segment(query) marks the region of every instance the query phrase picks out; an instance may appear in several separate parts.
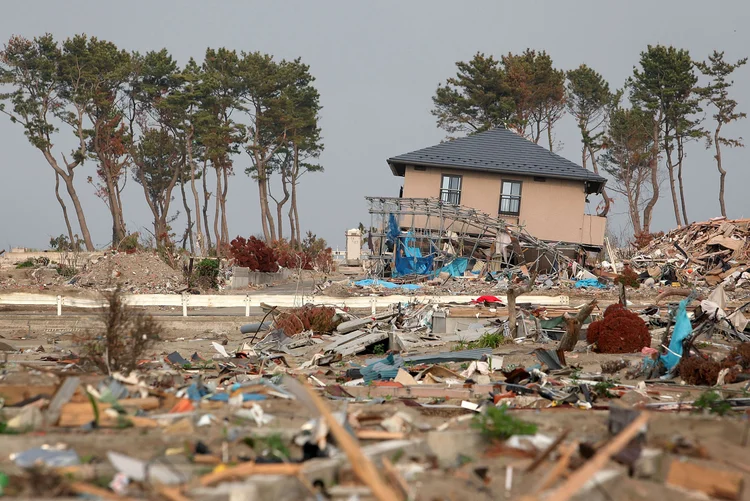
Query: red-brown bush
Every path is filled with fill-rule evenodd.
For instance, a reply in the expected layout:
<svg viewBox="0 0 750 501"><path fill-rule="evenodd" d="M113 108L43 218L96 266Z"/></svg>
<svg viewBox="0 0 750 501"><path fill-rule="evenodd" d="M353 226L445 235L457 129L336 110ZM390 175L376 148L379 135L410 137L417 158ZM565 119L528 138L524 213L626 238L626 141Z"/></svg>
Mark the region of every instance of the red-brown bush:
<svg viewBox="0 0 750 501"><path fill-rule="evenodd" d="M723 367L723 364L710 358L696 355L697 356L684 356L680 361L677 367L679 376L689 385L712 386L717 384L718 375ZM728 384L734 382L736 378L736 370L730 369L723 381Z"/></svg>
<svg viewBox="0 0 750 501"><path fill-rule="evenodd" d="M640 287L640 284L638 280L638 274L633 269L628 266L625 266L621 274L616 277L614 281L617 285L621 283L632 288L636 289Z"/></svg>
<svg viewBox="0 0 750 501"><path fill-rule="evenodd" d="M632 244L636 249L640 249L644 248L650 244L654 239L663 237L665 232L651 233L646 232L642 232L635 235Z"/></svg>
<svg viewBox="0 0 750 501"><path fill-rule="evenodd" d="M230 242L230 253L238 266L250 268L250 270L264 272L277 272L279 267L277 255L274 249L270 247L263 241L253 236L247 239L239 236Z"/></svg>
<svg viewBox="0 0 750 501"><path fill-rule="evenodd" d="M317 270L329 273L333 268L333 262L332 249L328 247L326 241L309 232L306 237L301 243L301 249L295 249L287 240L283 239L274 242L273 247L276 252L279 265L289 269Z"/></svg>
<svg viewBox="0 0 750 501"><path fill-rule="evenodd" d="M286 335L291 336L306 331L311 330L317 333L330 333L335 329L339 322L334 320L335 313L335 309L331 307L313 306L304 306L306 307L297 308L281 313L275 320L275 328L283 328Z"/></svg>
<svg viewBox="0 0 750 501"><path fill-rule="evenodd" d="M610 306L605 310L603 320L593 322L589 325L587 333L587 343L596 345L597 351L601 353L631 353L640 351L643 347L651 345L651 338L646 324L634 313L626 309L621 304L617 303Z"/></svg>

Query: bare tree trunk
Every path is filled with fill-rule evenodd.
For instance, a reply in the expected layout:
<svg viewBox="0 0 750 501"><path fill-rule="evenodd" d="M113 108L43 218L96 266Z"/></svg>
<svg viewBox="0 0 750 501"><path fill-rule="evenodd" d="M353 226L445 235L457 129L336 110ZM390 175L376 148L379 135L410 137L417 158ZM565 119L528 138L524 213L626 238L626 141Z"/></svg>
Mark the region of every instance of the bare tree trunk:
<svg viewBox="0 0 750 501"><path fill-rule="evenodd" d="M278 235L279 239L283 239L283 221L282 210L284 205L288 202L290 198L290 194L288 186L288 172L282 172L281 177L284 196L281 200L276 202L277 206L278 230ZM290 239L290 243L293 238L294 229L292 226L290 229L292 236Z"/></svg>
<svg viewBox="0 0 750 501"><path fill-rule="evenodd" d="M606 189L602 188L601 194L604 202L604 206L597 216L606 217L609 211L610 207L610 200L607 194ZM597 161L593 149L589 145L589 154L592 162L593 172L598 175L599 174Z"/></svg>
<svg viewBox="0 0 750 501"><path fill-rule="evenodd" d="M49 150L42 150L45 158L51 166L64 182L68 193L74 206L82 237L84 241L87 251L91 252L95 250L86 221L84 213L78 196L73 183L74 175L73 167L67 166L68 173L66 174L59 166L56 159L54 158Z"/></svg>
<svg viewBox="0 0 750 501"><path fill-rule="evenodd" d="M221 248L222 241L219 229L219 225L221 205L221 196L222 192L220 167L215 167L216 175L216 183L217 181L216 190L214 224L214 230L216 241L216 256L220 258L222 249Z"/></svg>
<svg viewBox="0 0 750 501"><path fill-rule="evenodd" d="M293 224L297 248L301 248L301 244L303 237L301 233L300 223L297 204L297 188L300 176L299 153L299 148L295 143L294 151L293 168L291 179L291 191L290 224L292 224L291 219L295 220Z"/></svg>
<svg viewBox="0 0 750 501"><path fill-rule="evenodd" d="M264 203L264 193L266 185L265 174L265 167L257 163L256 163L258 172L257 182L259 193L259 204L261 216L262 230L266 241L269 242L273 239L269 230L267 213L267 209Z"/></svg>
<svg viewBox="0 0 750 501"><path fill-rule="evenodd" d="M58 201L62 209L63 214L69 240L71 245L75 250L75 239L67 212L67 208L62 198L59 193L59 185L60 175L55 171L55 194Z"/></svg>
<svg viewBox="0 0 750 501"><path fill-rule="evenodd" d="M651 172L652 195L644 210L643 225L643 232L648 233L652 232L650 228L653 210L658 200L660 193L658 181L659 127L661 120L661 112L657 120L653 123L651 157L649 160L649 165Z"/></svg>
<svg viewBox="0 0 750 501"><path fill-rule="evenodd" d="M144 192L145 198L153 216L154 236L155 236L157 248L160 246L161 240L161 215L155 202L150 196L143 169L139 167L137 170L140 179L140 183Z"/></svg>
<svg viewBox="0 0 750 501"><path fill-rule="evenodd" d="M684 188L682 176L682 169L684 157L683 140L681 137L677 137L678 152L677 150L678 158L677 170L678 184L681 204L683 220L685 225L689 225L689 221L686 208L686 202L684 192Z"/></svg>
<svg viewBox="0 0 750 501"><path fill-rule="evenodd" d="M549 151L553 153L553 144L552 127L550 122L548 118L547 127L547 131L549 146Z"/></svg>
<svg viewBox="0 0 750 501"><path fill-rule="evenodd" d="M558 346L558 350L566 351L572 351L575 347L577 343L583 323L593 310L597 303L597 299L594 299L580 310L575 317L571 317L566 314L564 315L564 319L566 326L566 331Z"/></svg>
<svg viewBox="0 0 750 501"><path fill-rule="evenodd" d="M186 213L187 222L185 235L183 238L183 248L184 250L186 237L189 242L191 255L195 255L195 246L192 228L193 226L191 210L187 201L184 181L184 170L181 165L180 180L180 189L184 208Z"/></svg>
<svg viewBox="0 0 750 501"><path fill-rule="evenodd" d="M508 321L510 337L515 339L517 332L516 298L521 295L530 292L532 289L536 278L536 274L532 272L528 284L521 286L516 285L509 288L507 292L508 309L509 317Z"/></svg>
<svg viewBox="0 0 750 501"><path fill-rule="evenodd" d="M205 232L204 235L206 237L207 245L207 251L206 255L210 255L210 251L213 246L210 228L208 221L208 206L211 194L207 189L207 185L206 181L207 175L206 159L203 163L202 174L203 187L204 201L203 208L202 208Z"/></svg>
<svg viewBox="0 0 750 501"><path fill-rule="evenodd" d="M222 245L227 246L229 245L229 236L227 219L226 206L226 202L228 190L228 168L225 166L223 169L223 188L221 200L221 223L222 241Z"/></svg>
<svg viewBox="0 0 750 501"><path fill-rule="evenodd" d="M206 248L202 232L200 212L200 200L196 186L195 165L193 158L192 142L193 136L193 132L191 128L186 137L186 145L188 160L190 171L191 190L193 195L195 207L196 221L196 238L201 257L207 256ZM191 243L192 241L192 230L191 232Z"/></svg>
<svg viewBox="0 0 750 501"><path fill-rule="evenodd" d="M720 147L720 136L721 124L715 129L714 140L716 153L715 158L717 163L717 167L720 174L719 201L722 216L727 217L724 199L726 171L722 168L722 163Z"/></svg>
<svg viewBox="0 0 750 501"><path fill-rule="evenodd" d="M276 232L276 227L273 215L271 212L269 200L269 196L270 176L266 175L265 177L263 202L265 209L265 213L268 220L269 231L273 242L274 241L277 240L278 236Z"/></svg>
<svg viewBox="0 0 750 501"><path fill-rule="evenodd" d="M669 180L674 212L677 226L680 227L682 226L682 222L678 204L678 200L676 190L674 176L674 165L672 161L672 151L670 147L665 145L665 149L667 158L667 162L668 174Z"/></svg>

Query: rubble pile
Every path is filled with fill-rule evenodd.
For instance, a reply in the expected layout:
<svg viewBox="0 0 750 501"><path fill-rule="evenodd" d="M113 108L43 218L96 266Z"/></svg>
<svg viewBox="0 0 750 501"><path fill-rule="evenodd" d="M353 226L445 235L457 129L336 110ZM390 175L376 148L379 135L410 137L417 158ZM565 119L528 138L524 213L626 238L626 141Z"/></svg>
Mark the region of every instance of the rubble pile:
<svg viewBox="0 0 750 501"><path fill-rule="evenodd" d="M0 375L0 431L20 435L0 440L0 491L3 495L32 498L83 496L93 499L216 500L390 500L599 499L676 498L688 490L713 498L747 499L747 413L750 408L750 337L746 313L750 303L729 298L722 283L708 293L680 289L679 304L669 295L630 295L604 294L598 278L526 273L516 267L486 272L482 277L453 276L423 280L369 278L352 283L328 282L318 287L320 295L404 295L389 306L352 309L345 298L335 304L259 303L262 314L243 325L233 317L160 317L173 326L158 342L129 360L130 374L117 372L115 363L93 364L71 315L71 331L37 334L27 322L3 333L4 370ZM113 276L139 292L178 287L177 273L150 255L112 255L96 263L78 279L89 286L108 287ZM577 296L559 295L567 284L580 282ZM478 292L460 303L453 297L458 290ZM219 332L218 323L232 324L232 330Z"/></svg>
<svg viewBox="0 0 750 501"><path fill-rule="evenodd" d="M630 263L642 273L642 278L651 278L656 281L679 282L686 284L715 286L722 282L728 290L733 287L750 287L750 219L728 220L724 218L716 218L705 222L695 223L672 230L666 234L653 239L645 248L641 249L630 259Z"/></svg>
<svg viewBox="0 0 750 501"><path fill-rule="evenodd" d="M184 279L181 272L173 269L162 260L157 254L149 252L139 252L135 253L108 253L94 261L73 280L74 284L80 287L100 289L113 287L118 284L122 286L123 291L133 293L160 293L164 294L175 293L184 288Z"/></svg>

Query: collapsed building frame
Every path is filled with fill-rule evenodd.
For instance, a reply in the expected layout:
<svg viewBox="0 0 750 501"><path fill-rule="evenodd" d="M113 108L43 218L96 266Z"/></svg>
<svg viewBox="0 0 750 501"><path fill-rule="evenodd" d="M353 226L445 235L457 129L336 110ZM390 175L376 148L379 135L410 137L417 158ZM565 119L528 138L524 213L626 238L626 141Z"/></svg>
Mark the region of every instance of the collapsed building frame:
<svg viewBox="0 0 750 501"><path fill-rule="evenodd" d="M390 276L405 279L435 276L445 271L454 276L461 276L467 270L478 271L480 276L499 271L512 272L557 274L570 267L573 276L579 274L591 254L598 255L602 248L562 242L550 243L539 239L528 233L523 225L510 223L503 218L491 216L474 208L449 204L435 198L367 197L371 221L368 243L371 275L378 277Z"/></svg>

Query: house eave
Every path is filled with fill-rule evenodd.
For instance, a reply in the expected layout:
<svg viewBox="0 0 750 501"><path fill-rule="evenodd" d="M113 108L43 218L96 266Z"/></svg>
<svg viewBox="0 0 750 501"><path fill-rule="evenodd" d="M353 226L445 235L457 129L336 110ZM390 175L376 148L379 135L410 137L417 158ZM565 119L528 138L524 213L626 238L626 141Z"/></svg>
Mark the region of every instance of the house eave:
<svg viewBox="0 0 750 501"><path fill-rule="evenodd" d="M441 168L448 168L462 170L485 172L489 172L512 175L534 177L533 173L526 174L513 170L509 170L505 171L496 167L491 167L485 168L477 166L464 166L452 164L444 164L433 162L423 162L415 161L403 162L391 157L387 161L394 176L404 177L405 173L406 165L410 165ZM537 176L554 179L559 179L584 182L586 194L600 194L606 183L606 178L581 177L565 175L557 175L546 173L544 174L537 174Z"/></svg>

